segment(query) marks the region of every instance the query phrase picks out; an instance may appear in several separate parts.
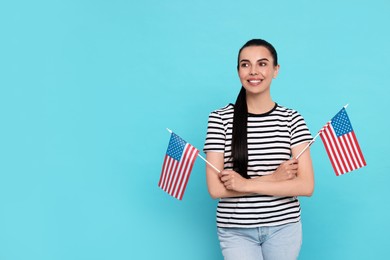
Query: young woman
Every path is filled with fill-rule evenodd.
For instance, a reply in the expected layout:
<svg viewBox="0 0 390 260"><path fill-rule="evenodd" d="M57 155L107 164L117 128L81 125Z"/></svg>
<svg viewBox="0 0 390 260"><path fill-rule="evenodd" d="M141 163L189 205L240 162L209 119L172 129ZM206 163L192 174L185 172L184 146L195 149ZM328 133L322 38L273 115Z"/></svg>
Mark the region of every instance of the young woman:
<svg viewBox="0 0 390 260"><path fill-rule="evenodd" d="M297 196L311 196L314 188L314 176L309 150L305 151L298 160L294 158L307 144L312 138L303 118L298 112L275 103L271 97L270 90L272 80L277 77L279 69L276 50L269 42L259 39L255 39L247 42L239 51L237 68L242 87L235 104L230 104L211 113L209 117L207 134L204 150L210 163L223 171L219 174L208 165L206 169L208 190L212 198L220 198L217 209L217 225L220 244L225 260L234 260L271 259L280 260L297 258L301 247L302 235L300 216L300 206Z"/></svg>

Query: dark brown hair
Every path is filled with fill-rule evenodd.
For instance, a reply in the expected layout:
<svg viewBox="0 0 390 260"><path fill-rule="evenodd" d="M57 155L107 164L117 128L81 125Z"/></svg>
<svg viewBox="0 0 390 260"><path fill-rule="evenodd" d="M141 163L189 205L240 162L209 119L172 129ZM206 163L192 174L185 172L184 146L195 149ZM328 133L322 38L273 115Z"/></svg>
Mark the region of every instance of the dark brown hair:
<svg viewBox="0 0 390 260"><path fill-rule="evenodd" d="M249 178L247 173L248 163L248 156L247 133L247 123L248 111L246 99L246 90L242 86L234 106L233 126L232 135L232 152L233 170L237 172L245 178ZM262 46L268 49L272 56L274 61L274 66L278 65L277 57L277 53L275 49L271 44L264 40L260 39L252 39L243 45L240 49L238 54L237 65L237 71L239 68L239 61L241 52L244 48L252 46Z"/></svg>

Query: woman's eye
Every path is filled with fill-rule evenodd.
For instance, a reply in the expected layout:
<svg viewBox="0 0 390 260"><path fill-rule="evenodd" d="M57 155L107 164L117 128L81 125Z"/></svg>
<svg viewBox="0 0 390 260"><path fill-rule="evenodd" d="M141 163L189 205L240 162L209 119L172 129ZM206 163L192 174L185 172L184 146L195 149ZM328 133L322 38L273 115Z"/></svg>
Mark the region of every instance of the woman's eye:
<svg viewBox="0 0 390 260"><path fill-rule="evenodd" d="M264 62L260 62L259 65L262 67L266 66L268 64Z"/></svg>
<svg viewBox="0 0 390 260"><path fill-rule="evenodd" d="M245 63L241 63L241 67L243 67L244 68L249 66L249 64Z"/></svg>

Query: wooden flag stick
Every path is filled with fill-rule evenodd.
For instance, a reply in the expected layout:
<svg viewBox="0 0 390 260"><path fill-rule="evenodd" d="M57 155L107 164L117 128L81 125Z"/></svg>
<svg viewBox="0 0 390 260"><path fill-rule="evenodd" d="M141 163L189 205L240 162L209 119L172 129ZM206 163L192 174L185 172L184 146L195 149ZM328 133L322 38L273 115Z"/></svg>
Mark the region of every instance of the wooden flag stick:
<svg viewBox="0 0 390 260"><path fill-rule="evenodd" d="M202 156L198 153L198 156L203 160L216 171L216 172L221 173L221 171L208 161Z"/></svg>
<svg viewBox="0 0 390 260"><path fill-rule="evenodd" d="M221 173L221 171L208 161L201 155L198 153L198 157L199 157L204 161L217 172L220 173ZM172 131L168 128L166 128L168 132L170 132L172 135Z"/></svg>
<svg viewBox="0 0 390 260"><path fill-rule="evenodd" d="M319 136L320 132L317 133L317 134L306 146L296 157L296 159L299 159L300 156L314 143L316 138Z"/></svg>

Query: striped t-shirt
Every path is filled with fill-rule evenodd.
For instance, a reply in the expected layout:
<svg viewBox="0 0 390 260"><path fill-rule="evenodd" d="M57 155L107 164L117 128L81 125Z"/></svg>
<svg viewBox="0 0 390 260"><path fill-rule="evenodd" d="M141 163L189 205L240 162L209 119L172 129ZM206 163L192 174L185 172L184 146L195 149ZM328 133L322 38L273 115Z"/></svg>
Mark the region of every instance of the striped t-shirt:
<svg viewBox="0 0 390 260"><path fill-rule="evenodd" d="M247 134L248 140L248 175L252 178L272 174L278 167L283 162L290 159L291 155L291 148L304 142L309 142L312 138L303 118L297 111L275 104L275 107L270 111L264 114L248 114ZM218 204L217 211L217 227L248 227L273 226L300 221L300 205L297 197L278 197L258 194L260 195L255 195L231 198L221 198ZM207 134L204 148L204 152L224 152L224 169L232 169L231 154L232 125L233 121L234 104L230 104L225 107L214 111L209 116Z"/></svg>

